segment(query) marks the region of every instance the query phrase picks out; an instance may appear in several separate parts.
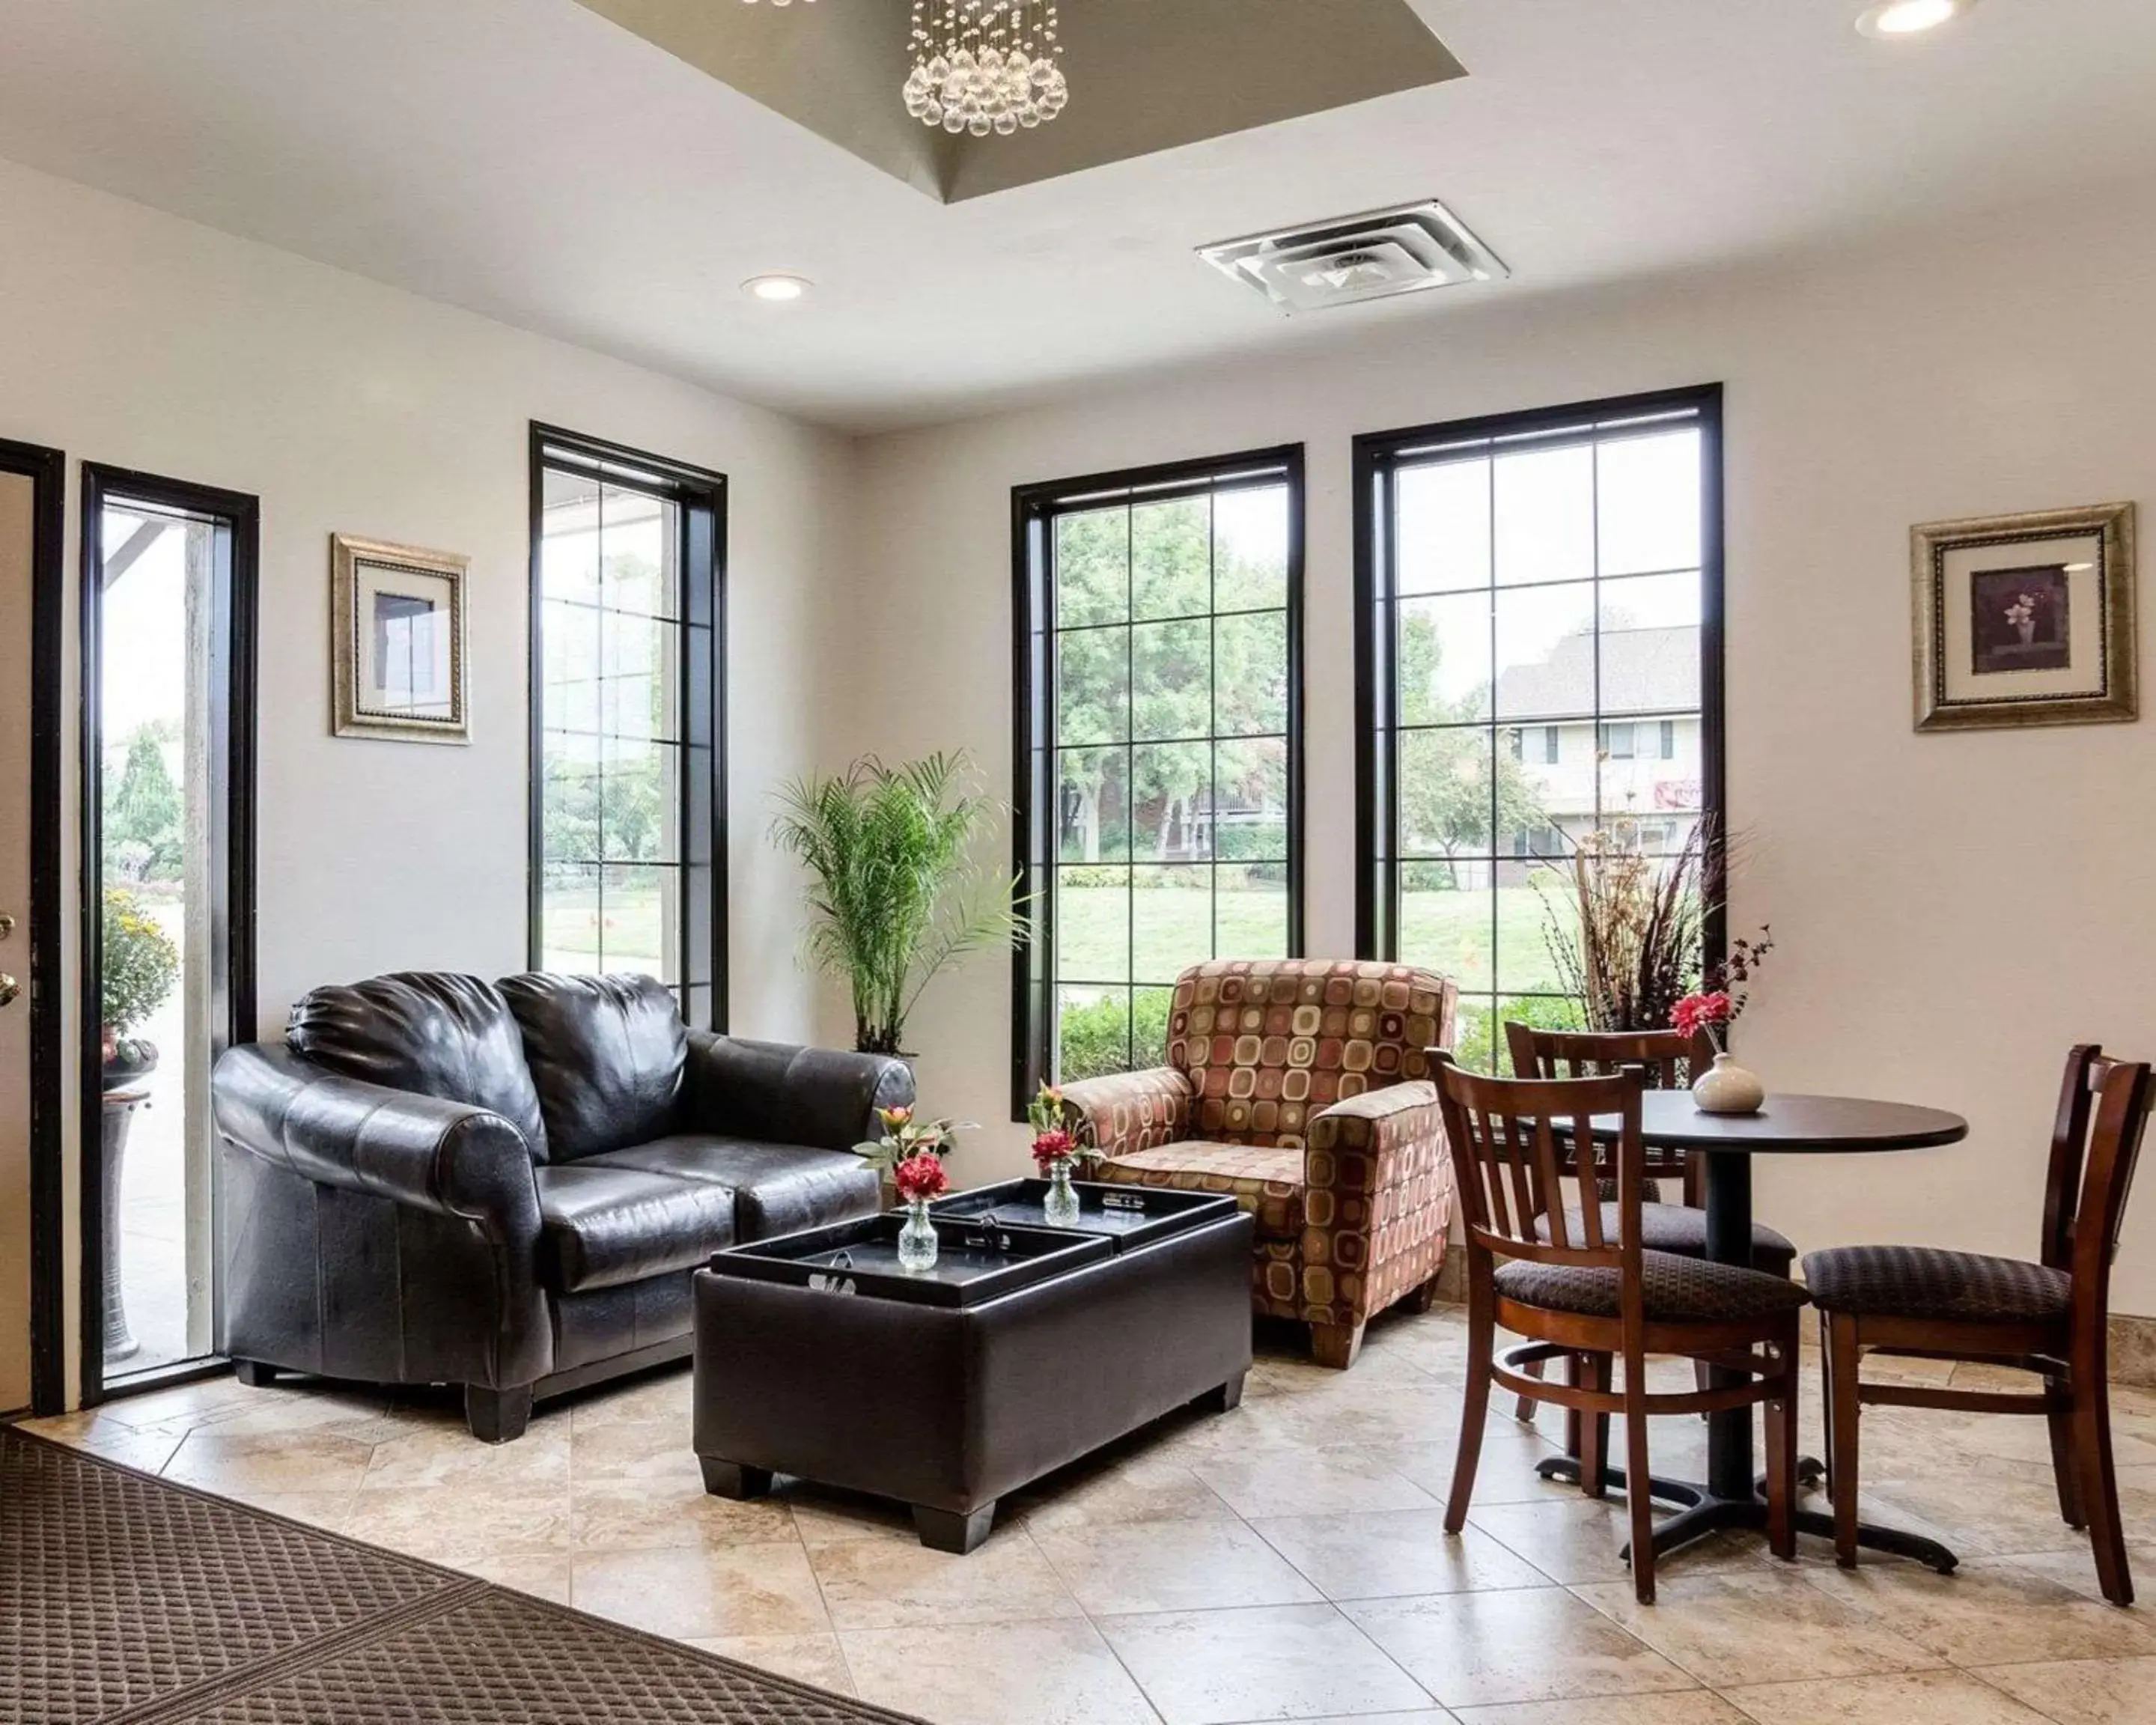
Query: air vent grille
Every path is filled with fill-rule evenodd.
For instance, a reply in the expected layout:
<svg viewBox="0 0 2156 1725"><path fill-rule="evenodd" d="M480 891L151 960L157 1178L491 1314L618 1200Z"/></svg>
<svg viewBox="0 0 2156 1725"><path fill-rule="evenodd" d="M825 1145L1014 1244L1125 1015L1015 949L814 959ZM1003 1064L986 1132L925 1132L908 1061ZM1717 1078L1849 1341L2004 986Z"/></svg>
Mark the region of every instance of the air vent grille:
<svg viewBox="0 0 2156 1725"><path fill-rule="evenodd" d="M1199 256L1289 314L1361 302L1434 288L1500 280L1510 273L1495 254L1440 203L1432 200L1204 246Z"/></svg>

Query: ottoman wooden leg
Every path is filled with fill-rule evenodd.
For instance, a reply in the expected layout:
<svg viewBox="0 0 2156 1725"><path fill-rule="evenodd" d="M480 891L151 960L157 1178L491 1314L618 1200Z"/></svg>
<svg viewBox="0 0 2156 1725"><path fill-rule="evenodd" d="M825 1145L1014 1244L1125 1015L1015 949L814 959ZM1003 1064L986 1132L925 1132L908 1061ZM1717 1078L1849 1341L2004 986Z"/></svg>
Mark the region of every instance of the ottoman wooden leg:
<svg viewBox="0 0 2156 1725"><path fill-rule="evenodd" d="M1340 1325L1314 1323L1311 1325L1312 1354L1317 1364L1334 1369L1345 1370L1353 1365L1363 1342L1364 1326L1359 1323Z"/></svg>
<svg viewBox="0 0 2156 1725"><path fill-rule="evenodd" d="M706 1494L738 1501L747 1501L767 1496L773 1486L773 1475L770 1471L739 1465L710 1456L699 1456Z"/></svg>
<svg viewBox="0 0 2156 1725"><path fill-rule="evenodd" d="M1243 1397L1246 1373L1238 1373L1230 1379L1194 1399L1189 1404L1193 1409L1202 1413L1223 1414L1239 1406Z"/></svg>
<svg viewBox="0 0 2156 1725"><path fill-rule="evenodd" d="M234 1362L234 1376L241 1384L253 1388L268 1387L275 1382L278 1373L278 1367L267 1363L236 1358Z"/></svg>
<svg viewBox="0 0 2156 1725"><path fill-rule="evenodd" d="M968 1554L977 1549L989 1536L997 1504L993 1501L968 1512L948 1512L916 1504L912 1510L920 1543L929 1549L959 1555Z"/></svg>

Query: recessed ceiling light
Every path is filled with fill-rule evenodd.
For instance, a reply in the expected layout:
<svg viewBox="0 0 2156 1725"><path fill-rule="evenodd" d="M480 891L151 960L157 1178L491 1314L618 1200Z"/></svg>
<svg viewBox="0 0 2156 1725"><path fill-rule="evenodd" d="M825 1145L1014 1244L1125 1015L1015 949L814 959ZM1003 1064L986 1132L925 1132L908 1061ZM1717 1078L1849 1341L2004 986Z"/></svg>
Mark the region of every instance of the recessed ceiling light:
<svg viewBox="0 0 2156 1725"><path fill-rule="evenodd" d="M768 302L791 302L803 298L813 285L806 278L789 274L766 274L750 278L742 284L743 290L753 297Z"/></svg>
<svg viewBox="0 0 2156 1725"><path fill-rule="evenodd" d="M1885 0L1885 3L1873 5L1859 17L1856 26L1862 33L1879 39L1895 39L1924 33L1951 22L1970 9L1976 0Z"/></svg>

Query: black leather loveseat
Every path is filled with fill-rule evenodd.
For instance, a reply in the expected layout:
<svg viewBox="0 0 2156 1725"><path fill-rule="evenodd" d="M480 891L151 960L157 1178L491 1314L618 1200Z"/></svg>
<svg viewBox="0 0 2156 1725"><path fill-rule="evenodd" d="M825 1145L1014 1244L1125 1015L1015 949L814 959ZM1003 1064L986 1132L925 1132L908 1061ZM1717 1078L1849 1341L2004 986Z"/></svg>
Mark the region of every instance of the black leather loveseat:
<svg viewBox="0 0 2156 1725"><path fill-rule="evenodd" d="M687 1032L664 985L644 978L520 975L494 983L459 974L409 973L314 991L295 1007L285 1044L234 1047L218 1061L213 1084L223 1192L222 1348L247 1382L265 1382L281 1368L377 1383L460 1384L473 1435L498 1443L521 1435L534 1399L689 1353L691 1271L720 1247L875 1213L878 1176L850 1147L875 1135L874 1110L911 1101L911 1073L898 1060Z"/></svg>

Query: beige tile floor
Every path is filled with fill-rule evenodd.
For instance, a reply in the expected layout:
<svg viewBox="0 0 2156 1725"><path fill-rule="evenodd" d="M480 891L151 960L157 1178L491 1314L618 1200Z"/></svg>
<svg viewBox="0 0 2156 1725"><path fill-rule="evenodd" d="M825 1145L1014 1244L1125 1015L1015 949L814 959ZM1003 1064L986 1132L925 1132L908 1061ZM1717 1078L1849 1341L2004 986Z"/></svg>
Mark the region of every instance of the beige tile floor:
<svg viewBox="0 0 2156 1725"><path fill-rule="evenodd" d="M1224 1418L1176 1415L1103 1457L1009 1501L990 1543L968 1559L924 1552L896 1507L788 1484L764 1503L706 1498L688 1443L689 1376L680 1369L543 1409L522 1442L490 1450L465 1436L450 1400L309 1384L251 1392L227 1379L157 1394L31 1427L167 1476L953 1725L1227 1725L1292 1718L1315 1725L1995 1725L2156 1721L2156 1609L2116 1609L2100 1601L2086 1542L2056 1521L2041 1423L1876 1409L1865 1420L1869 1512L1947 1538L1966 1558L1953 1579L1883 1558L1847 1574L1813 1541L1794 1567L1773 1562L1757 1539L1727 1535L1664 1563L1658 1605L1638 1607L1618 1558L1623 1509L1537 1481L1531 1463L1553 1450L1546 1431L1493 1415L1470 1527L1448 1540L1440 1524L1458 1426L1464 1331L1456 1311L1381 1322L1354 1371L1336 1375L1282 1354L1261 1357L1243 1408ZM2142 1585L2156 1601L2156 1393L2119 1393L2118 1451ZM1656 1422L1656 1471L1697 1474L1703 1459L1700 1421Z"/></svg>

